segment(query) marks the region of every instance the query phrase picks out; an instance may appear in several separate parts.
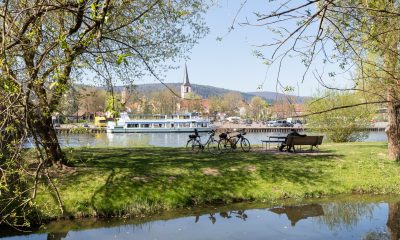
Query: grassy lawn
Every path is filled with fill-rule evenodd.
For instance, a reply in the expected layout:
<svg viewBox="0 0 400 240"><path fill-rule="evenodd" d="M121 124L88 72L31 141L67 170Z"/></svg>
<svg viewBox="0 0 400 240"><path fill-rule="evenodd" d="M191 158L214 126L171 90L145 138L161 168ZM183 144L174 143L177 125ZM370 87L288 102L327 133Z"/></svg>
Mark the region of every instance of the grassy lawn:
<svg viewBox="0 0 400 240"><path fill-rule="evenodd" d="M325 144L320 148L324 155L305 156L297 154L287 154L283 155L254 152L247 153L237 152L216 156L207 153L189 154L180 148L82 148L66 149L67 155L74 167L64 173L54 177L64 203L67 215L76 216L121 216L127 214L146 214L169 209L208 203L228 203L247 200L272 201L287 198L299 199L351 193L400 194L400 164L386 159L386 143L350 143L348 144ZM56 217L60 214L54 196L42 192L35 203L45 217Z"/></svg>

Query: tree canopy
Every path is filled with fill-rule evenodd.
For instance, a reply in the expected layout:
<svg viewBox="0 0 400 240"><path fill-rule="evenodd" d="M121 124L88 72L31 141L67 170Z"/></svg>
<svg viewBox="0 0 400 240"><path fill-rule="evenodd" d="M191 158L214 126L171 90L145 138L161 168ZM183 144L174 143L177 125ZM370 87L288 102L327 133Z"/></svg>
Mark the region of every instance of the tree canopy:
<svg viewBox="0 0 400 240"><path fill-rule="evenodd" d="M400 160L400 118L399 114L400 110L399 53L399 43L400 29L396 27L400 22L400 2L395 0L379 0L373 1L357 0L353 1L337 0L317 0L305 1L271 1L266 8L257 10L254 21L247 20L242 24L265 27L274 36L272 41L262 44L261 48L268 48L265 52L261 49L255 52L266 64L277 64L279 71L285 67L284 59L290 57L296 57L301 60L305 67L304 73L299 77L298 82L304 81L307 74L312 74L320 85L328 89L344 91L357 91L363 93L363 102L357 104L369 105L387 103L389 125L388 132L388 150L390 158ZM343 83L338 85L334 82L343 81L347 79L353 80L352 85L345 87ZM284 84L278 75L277 81L281 89L285 89ZM335 67L335 71L326 71L328 65Z"/></svg>
<svg viewBox="0 0 400 240"><path fill-rule="evenodd" d="M10 195L0 195L1 208L0 223L6 222L11 215L25 217L26 211L18 212L30 203L35 198L37 184L43 173L49 180L46 184L52 186L50 177L44 169L50 165L66 163L52 123L52 115L57 111L62 110L61 102L73 82L83 79L90 82L98 80L109 88L109 93L113 95L113 84L117 81L130 82L145 74L149 74L161 81L158 74L166 68L171 67L169 63L177 58L185 57L192 46L209 31L201 17L208 7L205 0L179 0L175 1L163 0L139 0L135 1L125 0L6 0L0 2L0 136L2 153L0 157L0 191L8 188ZM21 147L30 135L39 162L28 164L35 167L33 193L23 187L21 174L27 171L26 164L22 164ZM58 198L61 211L63 202Z"/></svg>

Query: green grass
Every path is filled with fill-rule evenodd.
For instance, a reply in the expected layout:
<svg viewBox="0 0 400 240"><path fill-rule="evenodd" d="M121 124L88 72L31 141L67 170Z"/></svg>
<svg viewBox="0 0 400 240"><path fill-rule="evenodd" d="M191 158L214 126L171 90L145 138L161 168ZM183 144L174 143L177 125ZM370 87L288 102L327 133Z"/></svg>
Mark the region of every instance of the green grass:
<svg viewBox="0 0 400 240"><path fill-rule="evenodd" d="M201 204L212 203L228 203L251 200L256 201L270 202L288 198L295 199L312 198L340 194L361 193L384 194L400 194L400 163L388 160L386 155L387 147L384 143L351 143L349 144L326 144L321 147L321 151L324 155L305 156L297 154L274 155L262 152L252 152L248 153L236 152L218 156L214 156L207 153L193 154L186 153L182 148L82 148L66 149L67 157L74 167L69 171L54 177L64 203L67 216L111 216L140 215ZM60 214L54 196L41 192L36 201L36 206L44 218L57 218Z"/></svg>

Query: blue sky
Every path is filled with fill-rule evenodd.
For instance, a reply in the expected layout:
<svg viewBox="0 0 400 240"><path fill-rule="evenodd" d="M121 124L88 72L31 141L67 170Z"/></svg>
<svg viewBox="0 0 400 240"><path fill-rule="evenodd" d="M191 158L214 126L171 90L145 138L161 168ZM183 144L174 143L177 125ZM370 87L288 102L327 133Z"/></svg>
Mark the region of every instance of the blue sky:
<svg viewBox="0 0 400 240"><path fill-rule="evenodd" d="M247 92L254 91L274 91L283 92L276 88L276 82L278 71L278 64L275 64L270 67L262 63L262 60L253 55L253 50L261 50L265 56L271 56L273 48L265 49L255 46L260 44L271 43L273 35L263 27L242 27L235 23L235 29L228 34L228 29L231 25L240 6L242 1L236 0L220 0L217 5L210 8L205 17L206 22L210 29L210 33L197 44L189 55L190 59L187 62L189 75L191 83L196 84L208 85ZM315 93L320 86L311 73L307 75L302 83L302 79L305 69L299 58L287 58L283 61L280 76L280 80L284 86L291 86L295 88L294 95L309 96ZM249 0L241 12L237 19L237 23L244 22L246 18L255 20L254 12L266 9L274 9L276 4L261 0ZM167 72L164 80L166 83L171 82L179 82L183 80L183 75L184 61L174 63L181 68ZM313 65L312 70L317 70L322 72L323 64L317 62ZM149 77L138 82L139 83L153 83L157 81ZM223 36L223 41L217 41L217 38ZM262 84L262 90L256 88Z"/></svg>

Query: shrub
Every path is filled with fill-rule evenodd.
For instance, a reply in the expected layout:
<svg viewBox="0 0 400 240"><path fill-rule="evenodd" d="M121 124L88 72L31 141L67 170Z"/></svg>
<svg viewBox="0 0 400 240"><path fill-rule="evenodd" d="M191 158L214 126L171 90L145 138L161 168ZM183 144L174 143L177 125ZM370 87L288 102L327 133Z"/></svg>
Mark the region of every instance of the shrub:
<svg viewBox="0 0 400 240"><path fill-rule="evenodd" d="M310 128L314 131L326 134L328 138L334 142L351 142L363 140L368 136L364 129L369 126L375 108L370 105L364 105L346 108L340 108L344 106L349 106L361 103L362 99L357 94L350 92L344 92L328 90L313 99L306 104L308 113L313 113L324 112L322 113L316 114L309 116L307 120ZM334 109L339 108L336 110L323 112L327 110Z"/></svg>

